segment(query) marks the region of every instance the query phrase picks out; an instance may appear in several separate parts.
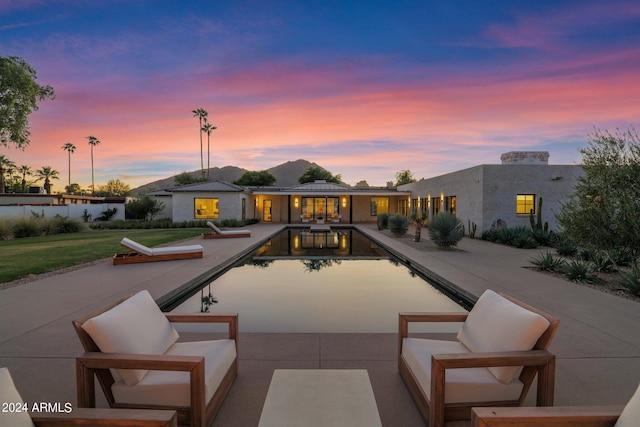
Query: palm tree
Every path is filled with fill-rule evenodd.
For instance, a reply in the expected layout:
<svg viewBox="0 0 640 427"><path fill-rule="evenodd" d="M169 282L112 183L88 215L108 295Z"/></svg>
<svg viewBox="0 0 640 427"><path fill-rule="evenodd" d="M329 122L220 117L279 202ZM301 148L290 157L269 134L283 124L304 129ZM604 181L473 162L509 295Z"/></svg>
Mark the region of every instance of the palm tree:
<svg viewBox="0 0 640 427"><path fill-rule="evenodd" d="M71 153L74 153L76 149L76 146L69 142L65 143L61 148L66 151L68 151L68 169L69 173L68 180L68 185L67 190L69 193L70 189L69 191L71 184L71 170L70 157Z"/></svg>
<svg viewBox="0 0 640 427"><path fill-rule="evenodd" d="M32 168L26 165L22 165L17 169L22 175L21 188L23 193L27 192L26 191L26 176L28 175L32 175L31 169Z"/></svg>
<svg viewBox="0 0 640 427"><path fill-rule="evenodd" d="M93 147L100 144L100 141L94 136L91 135L86 137L88 139L88 143L91 147L91 160L92 182L92 195L96 194L95 193L94 174L94 166L93 151Z"/></svg>
<svg viewBox="0 0 640 427"><path fill-rule="evenodd" d="M50 179L58 179L59 172L55 170L49 166L44 166L40 169L35 171L35 176L39 178L37 180L44 179L44 188L47 194L51 194L51 186Z"/></svg>
<svg viewBox="0 0 640 427"><path fill-rule="evenodd" d="M15 167L15 163L3 155L0 155L0 193L5 193L5 172Z"/></svg>
<svg viewBox="0 0 640 427"><path fill-rule="evenodd" d="M208 157L207 164L207 179L209 178L210 162L210 137L213 130L217 129L217 127L205 122L205 123L202 127L202 131L206 132L208 137L207 144L208 153L207 156Z"/></svg>
<svg viewBox="0 0 640 427"><path fill-rule="evenodd" d="M195 117L199 117L200 142L201 156L201 173L203 177L204 175L203 152L202 130L203 124L203 119L206 124L208 112L202 108L197 109L192 111Z"/></svg>

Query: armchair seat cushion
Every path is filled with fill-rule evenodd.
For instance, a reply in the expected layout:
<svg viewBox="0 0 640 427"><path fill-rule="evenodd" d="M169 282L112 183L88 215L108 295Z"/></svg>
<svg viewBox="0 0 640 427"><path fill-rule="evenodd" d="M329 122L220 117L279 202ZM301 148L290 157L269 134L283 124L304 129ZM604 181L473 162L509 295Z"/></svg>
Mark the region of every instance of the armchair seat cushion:
<svg viewBox="0 0 640 427"><path fill-rule="evenodd" d="M476 402L511 400L517 400L523 390L523 384L517 378L507 385L498 381L488 368L464 368L446 370L445 403ZM416 378L422 389L430 400L431 382L431 355L436 354L450 354L471 353L469 349L459 342L455 341L445 341L415 338L403 338L402 355Z"/></svg>
<svg viewBox="0 0 640 427"><path fill-rule="evenodd" d="M142 379L133 386L129 386L120 379L111 386L116 403L125 403L147 405L190 406L190 396L189 373L176 371L159 371L151 370ZM180 356L203 356L205 360L205 391L206 402L210 401L228 370L236 359L236 349L234 340L227 339L223 340L190 342L179 342L174 344L166 351L165 355Z"/></svg>
<svg viewBox="0 0 640 427"><path fill-rule="evenodd" d="M0 369L0 404L14 405L17 407L5 408L0 408L0 426L25 427L35 427L27 411L22 411L24 402L21 397L16 388L10 373L6 366Z"/></svg>

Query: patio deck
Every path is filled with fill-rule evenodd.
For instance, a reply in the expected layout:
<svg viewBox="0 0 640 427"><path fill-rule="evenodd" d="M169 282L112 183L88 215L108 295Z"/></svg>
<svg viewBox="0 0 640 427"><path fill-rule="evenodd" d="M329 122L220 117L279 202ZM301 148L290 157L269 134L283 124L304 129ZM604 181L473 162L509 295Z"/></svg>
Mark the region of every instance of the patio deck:
<svg viewBox="0 0 640 427"><path fill-rule="evenodd" d="M640 336L637 332L640 316L639 304L522 268L541 251L515 249L477 240L465 239L459 244L460 251L421 252L379 233L374 226L358 226L392 248L414 264L422 265L471 294L478 296L487 288L508 293L561 319L560 329L550 348L558 357L556 379L556 405L620 404L626 402L640 382ZM63 274L51 276L16 287L0 291L0 366L8 366L23 397L28 402L69 402L76 405L74 357L83 350L70 325L72 319L119 296L147 288L155 298L168 294L179 284L187 282L277 231L282 225L257 224L251 227L252 237L244 239L195 240L184 242L202 244L205 248L205 258L161 263L113 266L110 259ZM213 426L257 426L273 370L285 368L368 369L383 425L411 427L424 425L397 371L397 334L272 334L243 333L240 319L240 354L239 375ZM455 422L449 426L461 426L467 423Z"/></svg>

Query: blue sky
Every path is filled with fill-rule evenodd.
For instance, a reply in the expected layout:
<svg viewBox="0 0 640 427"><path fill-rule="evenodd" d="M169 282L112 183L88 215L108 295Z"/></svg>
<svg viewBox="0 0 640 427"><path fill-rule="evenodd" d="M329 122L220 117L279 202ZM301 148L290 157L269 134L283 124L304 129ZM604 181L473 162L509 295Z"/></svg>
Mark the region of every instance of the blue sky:
<svg viewBox="0 0 640 427"><path fill-rule="evenodd" d="M54 86L57 96L31 115L31 144L24 151L0 148L0 152L15 162L38 168L48 164L61 172L57 190L63 189L68 177L67 154L60 147L70 141L78 147L71 159L71 180L85 186L90 184L90 159L86 136L95 135L102 143L94 149L96 186L117 178L133 186L201 167L198 122L190 111L201 107L209 112L209 121L219 128L211 134L211 167L231 165L259 171L299 157L318 163L352 184L364 179L372 185L385 185L399 170L410 169L416 178L434 176L483 163L499 163L500 153L516 150L547 150L552 164L580 163L579 149L593 130L638 127L640 115L640 3L632 1L289 1L60 1L0 0L0 55L22 56L38 71L38 83Z"/></svg>

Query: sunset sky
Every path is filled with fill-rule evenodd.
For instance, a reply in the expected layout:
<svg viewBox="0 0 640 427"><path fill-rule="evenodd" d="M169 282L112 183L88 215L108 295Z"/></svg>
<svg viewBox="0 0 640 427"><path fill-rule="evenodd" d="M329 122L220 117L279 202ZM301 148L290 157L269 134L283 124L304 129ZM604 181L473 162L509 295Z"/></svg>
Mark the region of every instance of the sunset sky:
<svg viewBox="0 0 640 427"><path fill-rule="evenodd" d="M553 164L580 163L579 147L586 145L588 134L596 129L640 129L640 4L637 0L433 1L257 1L132 1L0 0L0 56L21 56L37 70L39 84L52 86L58 96L30 116L31 143L24 151L0 147L0 152L18 165L51 166L61 173L52 190L61 192L68 180L67 153L60 148L69 141L78 147L71 157L71 180L86 188L91 184L90 151L86 136L95 135L102 143L94 148L96 186L117 178L133 187L201 167L198 121L190 111L204 107L216 129L211 136L211 167L231 165L260 171L290 160L305 159L320 164L352 185L364 179L371 185L385 185L399 170L409 169L418 180L481 164L497 164L502 153L515 150L546 150Z"/></svg>

